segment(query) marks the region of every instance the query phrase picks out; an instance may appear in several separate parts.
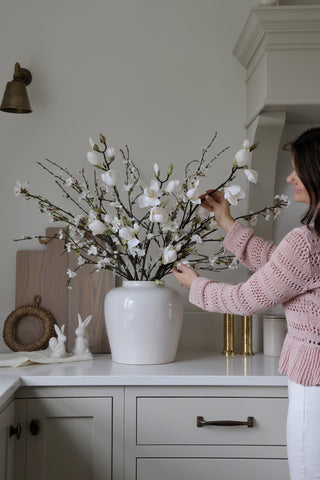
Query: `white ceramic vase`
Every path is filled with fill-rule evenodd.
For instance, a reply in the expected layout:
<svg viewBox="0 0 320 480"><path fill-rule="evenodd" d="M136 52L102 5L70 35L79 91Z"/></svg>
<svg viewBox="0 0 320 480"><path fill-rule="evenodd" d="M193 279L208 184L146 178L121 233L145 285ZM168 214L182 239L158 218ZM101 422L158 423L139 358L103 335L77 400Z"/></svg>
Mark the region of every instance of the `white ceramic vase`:
<svg viewBox="0 0 320 480"><path fill-rule="evenodd" d="M273 5L278 5L278 0L260 0L260 5L266 6Z"/></svg>
<svg viewBox="0 0 320 480"><path fill-rule="evenodd" d="M113 361L118 363L133 364L160 364L174 362L181 331L183 312L183 297L175 290L151 281L123 281L123 285L108 292L105 299L105 322Z"/></svg>

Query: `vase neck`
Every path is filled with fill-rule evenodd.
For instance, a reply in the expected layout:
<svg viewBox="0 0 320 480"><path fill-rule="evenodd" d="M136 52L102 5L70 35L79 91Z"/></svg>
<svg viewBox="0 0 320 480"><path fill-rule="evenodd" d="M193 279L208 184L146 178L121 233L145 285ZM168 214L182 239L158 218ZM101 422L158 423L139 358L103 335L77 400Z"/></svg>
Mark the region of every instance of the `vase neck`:
<svg viewBox="0 0 320 480"><path fill-rule="evenodd" d="M153 281L138 281L134 280L132 281L128 280L124 280L122 284L123 287L137 288L142 287L149 287L151 288L160 286L157 284Z"/></svg>

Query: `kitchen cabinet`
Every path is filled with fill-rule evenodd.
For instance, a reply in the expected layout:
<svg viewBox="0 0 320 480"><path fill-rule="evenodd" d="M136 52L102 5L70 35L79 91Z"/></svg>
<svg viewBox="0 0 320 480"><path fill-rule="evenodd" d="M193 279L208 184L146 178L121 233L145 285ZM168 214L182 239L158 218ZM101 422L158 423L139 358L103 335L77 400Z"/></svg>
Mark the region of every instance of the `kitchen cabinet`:
<svg viewBox="0 0 320 480"><path fill-rule="evenodd" d="M0 444L0 480L66 480L183 480L230 480L234 474L240 480L275 478L285 480L289 479L286 447L287 379L277 374L278 359L261 355L245 358L238 356L228 359L223 356L204 351L178 352L177 361L170 364L145 366L115 364L109 355L97 355L93 361L70 364L28 366L14 371L3 368L0 373L0 433L6 432ZM238 425L201 425L209 421L236 421L245 423ZM8 442L8 429L17 427L21 423L20 440L14 433Z"/></svg>
<svg viewBox="0 0 320 480"><path fill-rule="evenodd" d="M18 440L20 440L21 432L21 424L15 424L15 402L14 400L0 412L0 476L1 480L14 480L13 471L13 458L15 445Z"/></svg>
<svg viewBox="0 0 320 480"><path fill-rule="evenodd" d="M15 469L14 480L77 480L109 480L122 478L122 451L121 440L123 436L122 426L123 420L119 414L122 409L123 389L83 388L56 388L24 389L17 392L16 406L25 432L25 448L17 448L15 454Z"/></svg>
<svg viewBox="0 0 320 480"><path fill-rule="evenodd" d="M287 389L282 387L128 387L126 391L125 410L125 480L159 480L165 478L172 480L229 480L234 477L240 480L280 478L284 480L289 479L286 451L285 430L287 406Z"/></svg>

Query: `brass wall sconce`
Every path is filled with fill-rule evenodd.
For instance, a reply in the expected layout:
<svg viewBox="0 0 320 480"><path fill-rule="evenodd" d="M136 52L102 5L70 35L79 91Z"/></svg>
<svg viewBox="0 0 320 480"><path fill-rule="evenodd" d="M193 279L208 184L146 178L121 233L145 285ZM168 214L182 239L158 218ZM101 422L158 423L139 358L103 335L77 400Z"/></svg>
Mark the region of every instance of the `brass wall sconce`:
<svg viewBox="0 0 320 480"><path fill-rule="evenodd" d="M5 91L3 97L0 109L2 111L12 113L31 113L32 111L30 105L26 88L31 82L32 78L30 71L24 68L21 68L19 63L16 62L14 71L13 80L7 83Z"/></svg>

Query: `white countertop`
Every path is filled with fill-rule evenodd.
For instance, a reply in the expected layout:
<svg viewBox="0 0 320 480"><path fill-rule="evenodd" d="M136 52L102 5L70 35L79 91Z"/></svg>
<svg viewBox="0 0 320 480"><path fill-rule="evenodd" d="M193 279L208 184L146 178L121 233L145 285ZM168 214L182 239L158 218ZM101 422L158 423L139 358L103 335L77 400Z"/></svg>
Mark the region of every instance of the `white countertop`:
<svg viewBox="0 0 320 480"><path fill-rule="evenodd" d="M287 386L287 378L277 373L279 359L275 357L269 357L259 354L252 356L242 356L226 357L221 354L214 354L209 351L190 351L186 350L178 352L176 361L170 364L156 365L127 365L113 363L109 354L94 355L92 360L68 363L40 365L33 365L22 367L8 367L0 369L0 406L4 404L19 386L143 386L215 386Z"/></svg>

